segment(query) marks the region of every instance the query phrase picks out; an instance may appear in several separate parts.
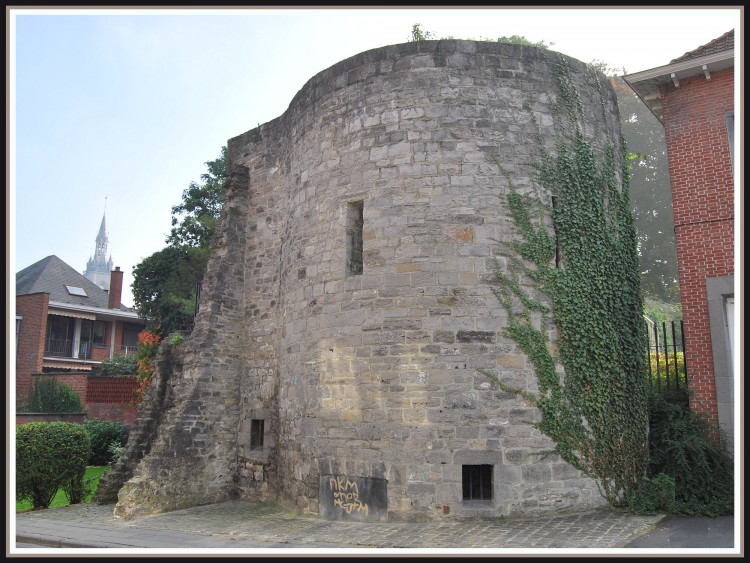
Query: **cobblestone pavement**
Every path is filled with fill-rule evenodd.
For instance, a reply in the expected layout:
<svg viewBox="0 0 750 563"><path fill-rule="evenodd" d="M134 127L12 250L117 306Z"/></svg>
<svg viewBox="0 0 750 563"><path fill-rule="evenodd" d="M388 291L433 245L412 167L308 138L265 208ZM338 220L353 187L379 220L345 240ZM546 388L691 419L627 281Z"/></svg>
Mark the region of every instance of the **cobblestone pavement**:
<svg viewBox="0 0 750 563"><path fill-rule="evenodd" d="M457 550L482 549L599 549L618 548L652 530L663 516L637 516L609 510L520 519L469 520L421 523L372 523L332 521L285 512L277 507L260 505L244 501L231 501L130 520L114 519L112 505L80 505L16 514L15 530L17 544L64 548L139 548L210 549L275 548L335 549L340 548Z"/></svg>

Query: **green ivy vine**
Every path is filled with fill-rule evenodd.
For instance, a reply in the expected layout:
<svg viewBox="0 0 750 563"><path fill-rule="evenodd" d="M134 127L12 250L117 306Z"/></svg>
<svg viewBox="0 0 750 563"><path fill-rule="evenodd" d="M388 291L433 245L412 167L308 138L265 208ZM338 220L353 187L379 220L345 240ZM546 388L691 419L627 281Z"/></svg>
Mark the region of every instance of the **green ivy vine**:
<svg viewBox="0 0 750 563"><path fill-rule="evenodd" d="M629 199L629 172L623 138L619 138L623 159L617 159L614 145L597 152L581 130L585 119L581 98L564 58L550 52L550 62L558 88L556 104L553 108L556 136L554 155L540 145L535 193L521 195L511 183L506 202L519 237L503 243L507 266L496 259L495 280L492 290L508 314L507 332L531 361L538 381L538 395L505 385L496 374L482 370L505 391L515 393L532 402L543 414L536 426L556 443L557 454L596 481L604 497L614 506L623 507L645 475L648 465L648 406L641 291L635 230ZM557 330L554 340L549 337L551 327ZM522 277L533 282L522 285Z"/></svg>

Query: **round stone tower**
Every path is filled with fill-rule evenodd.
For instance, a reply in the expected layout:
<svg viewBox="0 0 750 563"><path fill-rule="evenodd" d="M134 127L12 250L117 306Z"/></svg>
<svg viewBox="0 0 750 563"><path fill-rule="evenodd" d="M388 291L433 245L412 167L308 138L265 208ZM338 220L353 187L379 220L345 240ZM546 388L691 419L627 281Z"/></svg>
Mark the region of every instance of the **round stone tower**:
<svg viewBox="0 0 750 563"><path fill-rule="evenodd" d="M271 501L330 518L372 520L491 516L594 507L605 504L594 483L550 451L556 445L533 426L541 412L522 398L504 391L481 371L492 371L503 383L533 394L538 389L531 362L505 332L508 316L491 290L494 269L507 267L500 245L516 236L504 196L512 186L520 192L533 190L539 148L555 151L555 120L559 99L551 62L562 60L580 94L584 132L594 147L621 143L616 98L605 78L577 60L533 47L485 42L443 40L407 43L363 52L316 75L299 91L282 117L229 140L227 201L204 287L195 331L186 343L184 367L175 388L175 402L151 451L120 498L122 503L136 504L147 475L171 480L171 496L182 497L181 505L213 502L230 497ZM147 492L150 506L158 505L156 485Z"/></svg>

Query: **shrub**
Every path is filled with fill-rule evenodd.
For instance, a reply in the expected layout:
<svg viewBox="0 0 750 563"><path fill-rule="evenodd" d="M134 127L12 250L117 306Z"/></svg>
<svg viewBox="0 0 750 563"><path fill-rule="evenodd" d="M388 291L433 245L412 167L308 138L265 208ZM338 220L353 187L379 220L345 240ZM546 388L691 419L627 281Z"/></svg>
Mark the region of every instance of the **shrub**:
<svg viewBox="0 0 750 563"><path fill-rule="evenodd" d="M160 335L145 329L138 334L137 363L137 376L139 385L135 392L135 404L139 403L145 395L152 379L154 370L153 361L157 351L160 339Z"/></svg>
<svg viewBox="0 0 750 563"><path fill-rule="evenodd" d="M83 490L83 476L91 449L90 440L82 425L62 422L35 422L18 426L16 430L16 492L18 500L30 499L35 510L48 507L60 487L70 488L72 498L78 498L78 489Z"/></svg>
<svg viewBox="0 0 750 563"><path fill-rule="evenodd" d="M665 355L663 352L658 355L654 352L649 353L649 363L651 387L655 391L668 394L671 393L687 392L687 382L685 370L684 356L683 352L670 353Z"/></svg>
<svg viewBox="0 0 750 563"><path fill-rule="evenodd" d="M714 441L705 422L684 404L670 402L658 394L651 392L649 409L650 427L649 449L650 459L649 473L653 476L664 474L673 479L675 488L675 514L716 516L733 513L734 487L733 460L720 444Z"/></svg>
<svg viewBox="0 0 750 563"><path fill-rule="evenodd" d="M29 412L48 413L81 413L83 409L79 396L70 386L60 383L56 378L47 376L45 377L36 377L34 383L34 387L30 396L28 408Z"/></svg>
<svg viewBox="0 0 750 563"><path fill-rule="evenodd" d="M115 355L110 359L104 361L100 364L99 371L100 374L105 376L136 375L138 368L137 359L136 355Z"/></svg>
<svg viewBox="0 0 750 563"><path fill-rule="evenodd" d="M673 479L667 475L661 473L650 479L646 477L640 481L637 491L629 495L628 500L628 504L632 512L637 515L644 515L662 512L670 514L675 512L675 483Z"/></svg>
<svg viewBox="0 0 750 563"><path fill-rule="evenodd" d="M108 452L110 455L110 465L114 466L117 462L123 453L125 448L124 444L117 442L112 442L108 447Z"/></svg>
<svg viewBox="0 0 750 563"><path fill-rule="evenodd" d="M86 466L83 465L66 481L60 484L65 496L70 504L80 504L86 496L93 492L93 486L85 480Z"/></svg>
<svg viewBox="0 0 750 563"><path fill-rule="evenodd" d="M84 422L84 428L89 437L91 444L91 454L88 460L88 465L96 466L109 465L113 454L109 450L111 444L115 443L123 447L126 443L128 434L127 429L122 423L106 420L91 419Z"/></svg>

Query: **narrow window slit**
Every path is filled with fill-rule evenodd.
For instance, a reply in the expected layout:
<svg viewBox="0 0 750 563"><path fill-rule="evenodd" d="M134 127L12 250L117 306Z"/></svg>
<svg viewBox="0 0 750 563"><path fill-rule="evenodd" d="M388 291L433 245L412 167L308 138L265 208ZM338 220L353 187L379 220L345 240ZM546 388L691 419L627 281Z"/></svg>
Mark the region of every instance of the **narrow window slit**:
<svg viewBox="0 0 750 563"><path fill-rule="evenodd" d="M264 441L264 420L260 419L254 419L251 421L250 444L251 449L262 449Z"/></svg>
<svg viewBox="0 0 750 563"><path fill-rule="evenodd" d="M364 215L363 213L364 201L347 203L346 229L346 249L347 255L346 268L347 276L362 275L363 271L363 235Z"/></svg>

